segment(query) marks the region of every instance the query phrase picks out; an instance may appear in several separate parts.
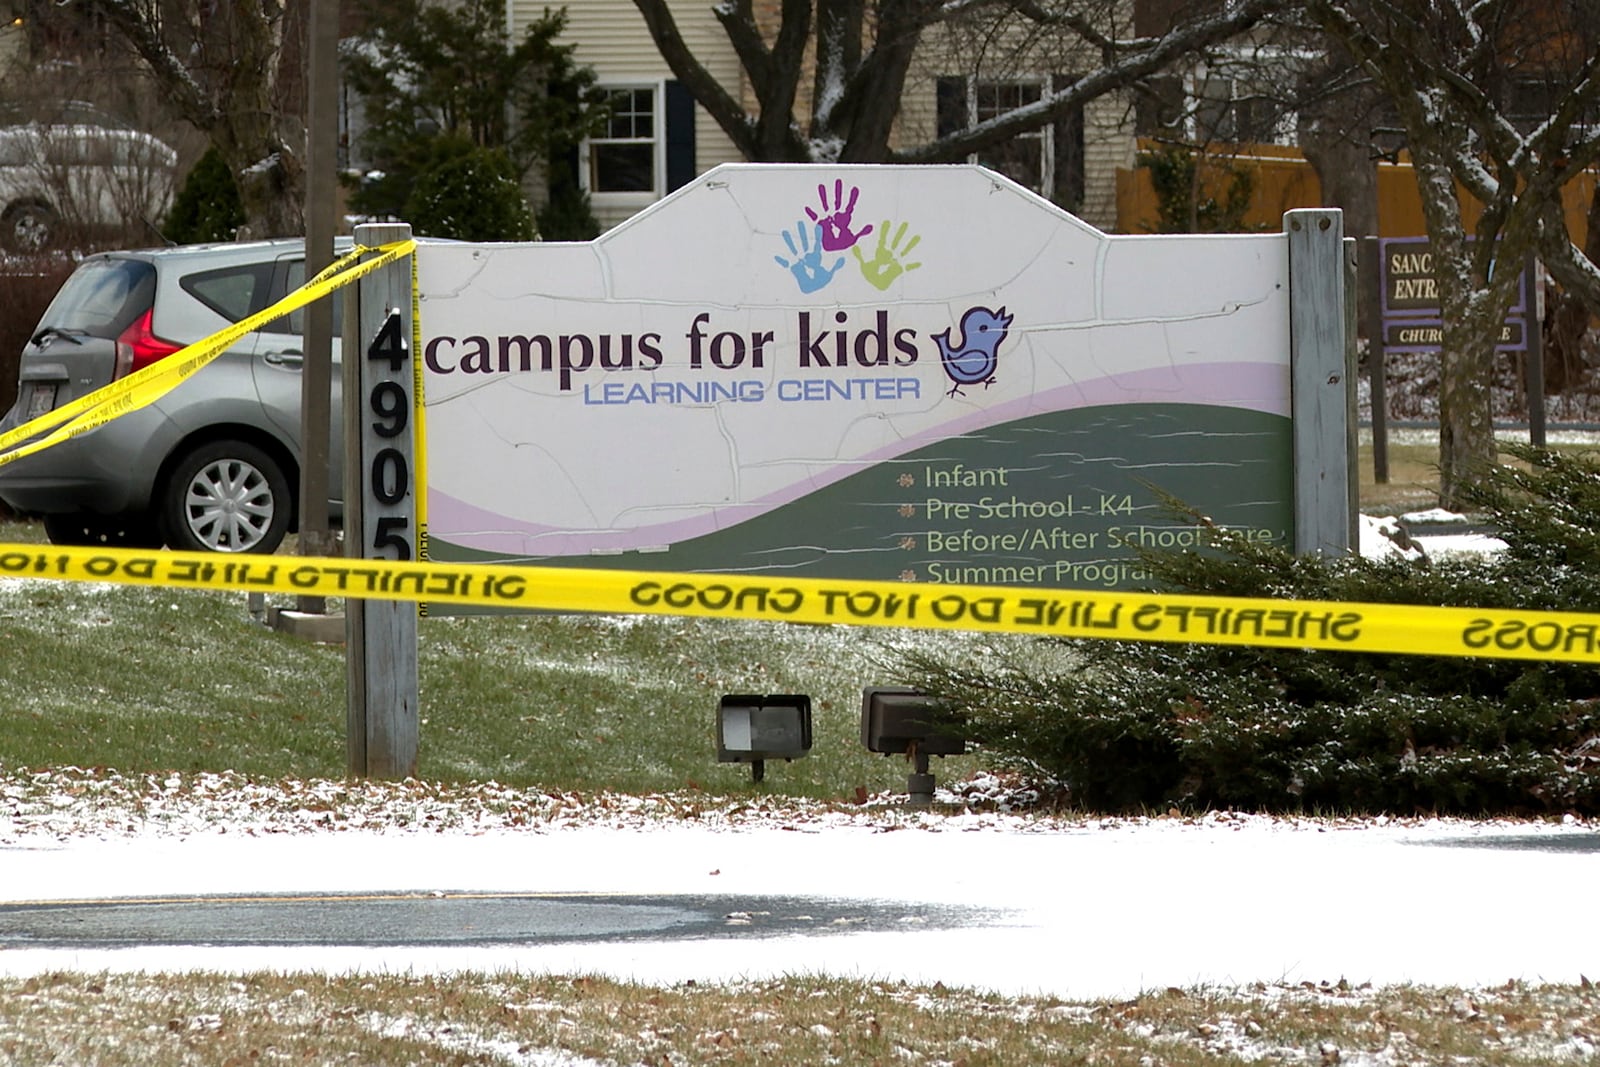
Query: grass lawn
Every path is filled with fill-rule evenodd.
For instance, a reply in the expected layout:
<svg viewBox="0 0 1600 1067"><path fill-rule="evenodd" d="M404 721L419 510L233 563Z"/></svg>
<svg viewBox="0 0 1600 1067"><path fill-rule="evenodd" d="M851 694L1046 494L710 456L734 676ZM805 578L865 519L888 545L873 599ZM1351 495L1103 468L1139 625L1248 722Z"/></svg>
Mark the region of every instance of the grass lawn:
<svg viewBox="0 0 1600 1067"><path fill-rule="evenodd" d="M1363 431L1358 460L1358 489L1361 512L1371 515L1399 515L1408 511L1432 508L1438 504L1438 447L1435 434L1406 430L1391 431L1386 452L1388 478L1383 484L1375 480L1373 449L1368 432ZM1551 446L1563 451L1586 452L1600 451L1600 435L1581 436L1551 434ZM1503 461L1514 462L1510 457L1502 455Z"/></svg>
<svg viewBox="0 0 1600 1067"><path fill-rule="evenodd" d="M906 786L907 763L865 751L859 737L862 688L896 682L897 649L930 641L971 646L975 655L993 641L960 634L668 617L503 615L428 617L420 621L420 778L442 782L484 781L549 790L651 792L691 789L714 795L788 795L839 800ZM128 773L230 770L264 779L342 777L346 770L344 648L313 644L266 628L251 617L244 593L0 579L0 712L0 767L103 766ZM715 716L722 694L808 694L813 706L812 754L792 762L770 761L759 785L746 765L716 762ZM41 541L36 524L0 523L0 541ZM977 757L935 760L939 778L969 773Z"/></svg>

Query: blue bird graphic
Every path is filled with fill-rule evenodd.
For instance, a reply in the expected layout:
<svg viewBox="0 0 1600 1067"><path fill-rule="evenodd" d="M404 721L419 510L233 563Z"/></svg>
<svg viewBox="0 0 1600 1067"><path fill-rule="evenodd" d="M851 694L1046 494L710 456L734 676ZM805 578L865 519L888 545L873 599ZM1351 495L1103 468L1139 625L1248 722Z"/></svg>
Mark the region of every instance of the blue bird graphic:
<svg viewBox="0 0 1600 1067"><path fill-rule="evenodd" d="M975 305L963 314L960 321L962 340L959 344L951 344L951 329L932 336L939 348L944 371L954 384L947 396L961 396L961 386L982 383L986 387L994 383L999 347L1005 338L1013 316L1007 314L1004 306L997 311Z"/></svg>

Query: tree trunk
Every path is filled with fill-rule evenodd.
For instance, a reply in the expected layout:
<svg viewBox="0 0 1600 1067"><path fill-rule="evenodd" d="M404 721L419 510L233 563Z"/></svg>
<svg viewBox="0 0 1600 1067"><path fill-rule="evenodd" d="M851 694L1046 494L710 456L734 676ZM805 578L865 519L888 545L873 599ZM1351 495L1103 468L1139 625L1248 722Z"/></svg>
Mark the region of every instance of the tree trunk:
<svg viewBox="0 0 1600 1067"><path fill-rule="evenodd" d="M304 183L303 162L299 156L279 150L272 166L245 165L242 169L236 165L234 171L250 237L258 238L304 235Z"/></svg>
<svg viewBox="0 0 1600 1067"><path fill-rule="evenodd" d="M1376 167L1366 140L1355 138L1351 127L1359 127L1370 109L1370 102L1340 98L1321 101L1324 109L1303 115L1297 132L1303 155L1318 176L1324 205L1338 207L1344 214L1345 236L1359 238L1379 235ZM1349 106L1340 107L1341 100Z"/></svg>
<svg viewBox="0 0 1600 1067"><path fill-rule="evenodd" d="M170 99L175 110L211 140L234 175L250 235L259 237L303 235L303 85L291 61L301 53L293 40L285 58L285 32L296 33L304 25L304 0L290 0L288 7L274 0L223 0L186 12L117 0L98 0L94 7L117 29Z"/></svg>
<svg viewBox="0 0 1600 1067"><path fill-rule="evenodd" d="M1427 222L1442 325L1439 389L1440 507L1457 510L1465 506L1464 487L1480 481L1498 460L1493 430L1492 384L1496 344L1513 296L1518 272L1497 272L1491 282L1490 247L1470 241L1461 228L1455 186L1448 168L1432 149L1435 145L1412 138L1418 188ZM1526 253L1513 247L1509 234L1502 230L1499 248L1516 265Z"/></svg>
<svg viewBox="0 0 1600 1067"><path fill-rule="evenodd" d="M1493 433L1491 386L1494 349L1499 323L1479 324L1471 314L1455 318L1446 312L1440 370L1439 421L1440 445L1439 460L1440 476L1439 487L1440 507L1456 511L1466 507L1462 488L1480 482L1499 460Z"/></svg>
<svg viewBox="0 0 1600 1067"><path fill-rule="evenodd" d="M1562 394L1580 382L1584 368L1583 343L1592 321L1589 305L1579 295L1557 287L1547 303L1544 327L1544 379L1547 393ZM1591 195L1587 216L1584 249L1586 257L1593 262L1600 262L1600 189Z"/></svg>

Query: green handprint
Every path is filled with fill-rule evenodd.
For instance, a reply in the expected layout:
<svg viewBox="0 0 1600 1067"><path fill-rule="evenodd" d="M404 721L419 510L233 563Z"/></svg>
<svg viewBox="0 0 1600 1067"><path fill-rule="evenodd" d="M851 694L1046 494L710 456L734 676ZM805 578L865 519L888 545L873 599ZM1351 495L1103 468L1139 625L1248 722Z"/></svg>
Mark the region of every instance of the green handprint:
<svg viewBox="0 0 1600 1067"><path fill-rule="evenodd" d="M902 260L920 243L920 235L913 235L902 249L901 243L905 238L908 223L902 222L890 238L889 232L890 221L885 219L878 231L879 235L874 256L870 261L864 257L858 243L851 250L861 268L862 277L879 290L886 290L901 274L922 266L921 262L906 263Z"/></svg>

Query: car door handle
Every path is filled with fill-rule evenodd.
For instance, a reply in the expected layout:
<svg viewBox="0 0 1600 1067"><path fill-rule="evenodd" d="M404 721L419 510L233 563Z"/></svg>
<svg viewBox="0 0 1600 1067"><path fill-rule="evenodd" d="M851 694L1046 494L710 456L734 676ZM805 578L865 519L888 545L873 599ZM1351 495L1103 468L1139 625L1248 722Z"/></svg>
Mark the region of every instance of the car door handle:
<svg viewBox="0 0 1600 1067"><path fill-rule="evenodd" d="M265 361L271 364L289 367L298 367L302 365L304 360L303 353L297 350L288 350L268 352L264 354Z"/></svg>

